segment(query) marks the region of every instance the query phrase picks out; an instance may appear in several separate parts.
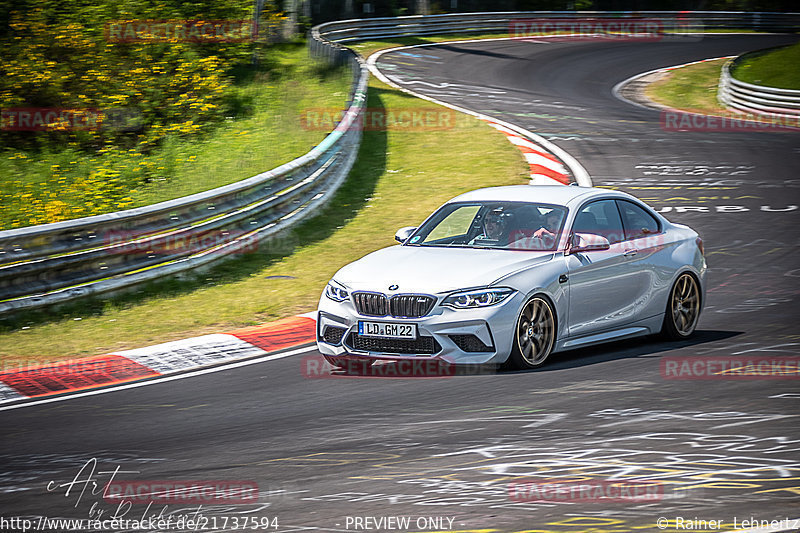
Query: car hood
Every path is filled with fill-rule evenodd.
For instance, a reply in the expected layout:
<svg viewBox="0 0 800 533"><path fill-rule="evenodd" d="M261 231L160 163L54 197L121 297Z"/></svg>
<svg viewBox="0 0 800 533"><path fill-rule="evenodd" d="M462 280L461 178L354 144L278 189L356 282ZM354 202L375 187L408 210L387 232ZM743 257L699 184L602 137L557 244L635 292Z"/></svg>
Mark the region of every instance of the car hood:
<svg viewBox="0 0 800 533"><path fill-rule="evenodd" d="M500 278L524 268L548 261L553 257L553 252L521 251L409 246L394 246L374 252L344 267L333 278L353 290L363 290L386 292L391 285L398 285L398 293L418 293L437 294L465 288L488 286Z"/></svg>

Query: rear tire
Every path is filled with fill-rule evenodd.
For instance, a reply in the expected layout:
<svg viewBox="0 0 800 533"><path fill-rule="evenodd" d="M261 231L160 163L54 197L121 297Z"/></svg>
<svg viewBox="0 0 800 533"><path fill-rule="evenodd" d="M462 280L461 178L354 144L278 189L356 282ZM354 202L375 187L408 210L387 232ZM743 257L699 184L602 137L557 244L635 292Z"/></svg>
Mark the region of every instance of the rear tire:
<svg viewBox="0 0 800 533"><path fill-rule="evenodd" d="M524 305L516 322L512 351L505 365L508 369L526 370L538 368L543 365L550 354L555 343L556 329L555 314L551 305L548 300L541 296L534 296Z"/></svg>
<svg viewBox="0 0 800 533"><path fill-rule="evenodd" d="M661 332L661 336L668 340L682 340L691 336L696 327L700 312L700 293L699 286L694 276L688 273L683 273L678 278L670 291Z"/></svg>

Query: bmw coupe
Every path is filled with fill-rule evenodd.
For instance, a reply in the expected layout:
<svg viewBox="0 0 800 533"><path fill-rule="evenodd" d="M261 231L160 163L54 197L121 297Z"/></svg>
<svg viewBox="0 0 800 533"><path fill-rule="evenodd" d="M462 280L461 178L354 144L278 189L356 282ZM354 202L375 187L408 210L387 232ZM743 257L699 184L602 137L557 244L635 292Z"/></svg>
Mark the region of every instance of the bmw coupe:
<svg viewBox="0 0 800 533"><path fill-rule="evenodd" d="M701 238L689 227L671 222L632 195L617 191L573 186L519 186L479 189L449 200L417 227L404 227L394 236L400 244L374 252L340 269L327 285L318 305L317 347L330 363L338 366L352 358L395 360L429 358L456 364L499 364L518 369L539 368L552 353L631 337L659 333L670 339L684 339L694 332L705 300L706 262Z"/></svg>

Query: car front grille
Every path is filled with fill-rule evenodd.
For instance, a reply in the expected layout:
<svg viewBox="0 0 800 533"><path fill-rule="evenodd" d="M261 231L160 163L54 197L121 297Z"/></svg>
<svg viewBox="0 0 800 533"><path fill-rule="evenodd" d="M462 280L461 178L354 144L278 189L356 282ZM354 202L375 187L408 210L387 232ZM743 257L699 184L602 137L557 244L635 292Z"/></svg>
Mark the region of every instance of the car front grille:
<svg viewBox="0 0 800 533"><path fill-rule="evenodd" d="M432 336L422 336L415 340L401 339L375 338L361 336L354 332L348 335L347 344L354 349L364 351L406 355L432 355L440 351L441 347Z"/></svg>
<svg viewBox="0 0 800 533"><path fill-rule="evenodd" d="M382 294L361 292L357 292L353 294L355 306L358 312L363 315L381 317L387 315L389 308L386 296Z"/></svg>
<svg viewBox="0 0 800 533"><path fill-rule="evenodd" d="M389 299L384 294L364 292L357 292L352 295L356 308L360 315L380 317L389 315L399 318L418 318L427 315L433 307L436 301L434 297L423 295L397 295Z"/></svg>
<svg viewBox="0 0 800 533"><path fill-rule="evenodd" d="M435 303L435 298L423 295L399 295L390 298L390 309L391 315L395 317L412 318L416 318L424 316L428 314Z"/></svg>

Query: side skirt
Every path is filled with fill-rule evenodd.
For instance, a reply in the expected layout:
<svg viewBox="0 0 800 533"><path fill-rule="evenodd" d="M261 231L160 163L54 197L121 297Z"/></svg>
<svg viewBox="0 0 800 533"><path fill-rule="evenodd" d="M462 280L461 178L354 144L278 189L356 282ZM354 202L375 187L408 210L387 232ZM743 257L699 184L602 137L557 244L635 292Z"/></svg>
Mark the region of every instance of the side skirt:
<svg viewBox="0 0 800 533"><path fill-rule="evenodd" d="M658 333L663 322L663 312L662 314L630 324L622 328L596 333L579 337L567 337L559 340L553 352L557 352L580 348L612 341L620 340Z"/></svg>

